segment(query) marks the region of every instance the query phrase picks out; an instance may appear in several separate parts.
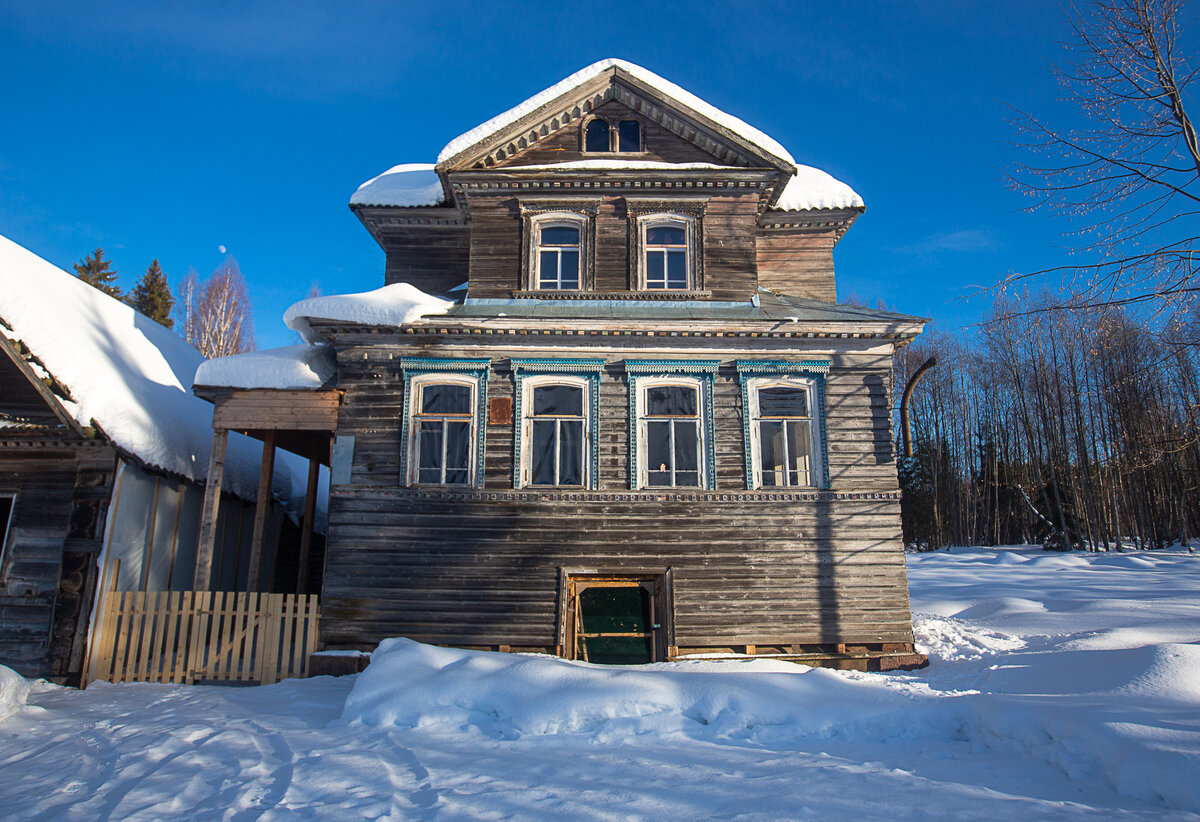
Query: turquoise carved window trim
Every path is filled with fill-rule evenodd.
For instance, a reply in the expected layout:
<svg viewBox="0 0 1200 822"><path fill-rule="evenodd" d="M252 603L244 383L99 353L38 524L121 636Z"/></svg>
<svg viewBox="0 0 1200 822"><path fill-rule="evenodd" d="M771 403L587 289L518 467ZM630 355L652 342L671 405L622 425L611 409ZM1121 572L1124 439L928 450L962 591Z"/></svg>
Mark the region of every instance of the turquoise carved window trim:
<svg viewBox="0 0 1200 822"><path fill-rule="evenodd" d="M526 382L530 377L560 376L581 379L587 382L588 402L587 406L588 444L585 452L589 463L585 468L585 489L598 490L599 439L597 430L599 401L600 377L605 361L601 359L519 359L513 358L511 364L514 380L513 425L513 457L512 480L514 488L522 488L522 470L524 442L523 427L525 418L524 399ZM552 490L555 486L546 486L547 490Z"/></svg>
<svg viewBox="0 0 1200 822"><path fill-rule="evenodd" d="M817 433L819 464L813 487L820 489L829 489L829 476L828 443L826 425L826 408L825 385L830 366L829 361L803 361L799 362L762 360L758 361L737 361L736 365L741 393L745 481L747 489L757 490L759 484L755 482L754 457L752 450L752 407L749 381L758 378L799 378L811 381L815 398L812 414Z"/></svg>
<svg viewBox="0 0 1200 822"><path fill-rule="evenodd" d="M715 459L713 407L713 386L719 363L715 360L625 360L624 365L627 377L629 394L628 431L630 455L628 483L631 490L641 489L638 425L639 418L638 399L638 382L640 378L668 378L674 376L682 376L695 379L700 383L702 407L700 411L704 442L703 447L704 464L701 468L703 476L703 489L715 490ZM675 489L665 488L657 490L671 491Z"/></svg>
<svg viewBox="0 0 1200 822"><path fill-rule="evenodd" d="M485 453L487 388L490 369L490 359L402 358L400 362L404 381L404 395L401 425L400 460L400 484L406 486L416 486L409 457L412 445L413 379L419 377L435 377L440 374L453 378L467 377L474 380L476 404L474 418L474 434L475 444L471 477L468 487L483 488L484 480L483 462Z"/></svg>

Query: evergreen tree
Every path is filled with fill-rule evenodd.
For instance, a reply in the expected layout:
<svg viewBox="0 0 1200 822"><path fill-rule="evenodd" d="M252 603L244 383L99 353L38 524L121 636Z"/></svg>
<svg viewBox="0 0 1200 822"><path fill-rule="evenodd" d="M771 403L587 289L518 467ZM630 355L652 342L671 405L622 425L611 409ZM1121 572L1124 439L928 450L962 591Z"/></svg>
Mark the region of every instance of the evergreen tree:
<svg viewBox="0 0 1200 822"><path fill-rule="evenodd" d="M155 258L135 286L126 301L136 310L168 328L172 328L174 324L171 314L175 301L170 289L167 278L161 268L159 261Z"/></svg>
<svg viewBox="0 0 1200 822"><path fill-rule="evenodd" d="M78 278L109 295L118 299L123 299L122 291L115 283L118 271L111 270L111 261L104 258L104 251L98 247L92 255L87 255L78 263L73 265Z"/></svg>

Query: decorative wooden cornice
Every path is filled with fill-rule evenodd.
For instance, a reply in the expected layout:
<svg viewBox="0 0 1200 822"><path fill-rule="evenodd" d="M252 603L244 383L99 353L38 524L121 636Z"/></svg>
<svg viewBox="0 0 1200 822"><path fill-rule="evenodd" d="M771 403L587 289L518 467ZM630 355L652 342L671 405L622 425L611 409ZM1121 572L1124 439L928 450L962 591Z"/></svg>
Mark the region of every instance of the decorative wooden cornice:
<svg viewBox="0 0 1200 822"><path fill-rule="evenodd" d="M735 491L701 490L689 492L633 491L565 491L559 492L512 490L475 490L444 488L436 490L413 488L388 488L374 487L358 489L351 486L336 486L330 490L330 496L345 498L372 497L403 498L421 500L498 502L529 502L543 501L556 503L571 502L656 502L673 501L695 503L748 502L770 504L784 502L898 501L901 495L899 491L854 493L818 490L785 492L765 491Z"/></svg>
<svg viewBox="0 0 1200 822"><path fill-rule="evenodd" d="M713 292L707 291L664 290L656 291L531 291L524 290L511 292L514 299L526 299L578 301L586 300L590 301L597 300L643 301L664 302L703 299L710 299Z"/></svg>

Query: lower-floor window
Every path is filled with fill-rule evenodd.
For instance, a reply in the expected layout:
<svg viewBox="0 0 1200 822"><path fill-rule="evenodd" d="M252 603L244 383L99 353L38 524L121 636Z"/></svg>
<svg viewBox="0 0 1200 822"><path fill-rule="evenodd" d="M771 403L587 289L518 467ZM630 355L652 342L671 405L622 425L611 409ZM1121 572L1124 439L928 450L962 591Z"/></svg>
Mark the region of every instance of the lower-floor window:
<svg viewBox="0 0 1200 822"><path fill-rule="evenodd" d="M753 379L749 384L751 422L750 433L755 487L809 487L817 484L814 462L813 392L811 381L799 379L785 380Z"/></svg>
<svg viewBox="0 0 1200 822"><path fill-rule="evenodd" d="M640 452L644 461L644 484L648 487L702 487L702 439L700 385L698 381L690 380L682 383L648 384L643 386L640 401L641 418L639 428L642 440Z"/></svg>
<svg viewBox="0 0 1200 822"><path fill-rule="evenodd" d="M3 573L4 565L7 555L7 547L8 533L15 501L15 496L10 494L8 495L0 495L0 573Z"/></svg>
<svg viewBox="0 0 1200 822"><path fill-rule="evenodd" d="M414 479L417 484L450 485L469 485L472 481L472 455L474 451L475 405L476 382L472 378L441 375L428 375L413 380L414 403L412 440L415 444Z"/></svg>
<svg viewBox="0 0 1200 822"><path fill-rule="evenodd" d="M576 384L530 384L530 399L525 406L529 412L525 433L529 440L528 452L528 484L539 486L580 486L584 485L585 455L585 385L582 379Z"/></svg>

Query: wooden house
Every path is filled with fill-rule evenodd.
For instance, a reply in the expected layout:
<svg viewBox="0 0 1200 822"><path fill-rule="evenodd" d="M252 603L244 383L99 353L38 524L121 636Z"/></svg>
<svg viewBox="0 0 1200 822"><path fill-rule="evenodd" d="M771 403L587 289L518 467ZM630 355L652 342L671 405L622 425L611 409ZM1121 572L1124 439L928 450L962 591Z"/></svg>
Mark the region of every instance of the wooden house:
<svg viewBox="0 0 1200 822"><path fill-rule="evenodd" d="M467 648L543 652L598 662L644 662L700 655L772 655L820 664L876 670L923 663L914 651L901 532L892 420L892 354L922 331L923 318L837 304L832 250L864 209L858 194L824 172L798 164L774 139L638 66L605 59L451 141L433 164L401 165L359 187L350 207L386 253L385 289L362 297L308 300L289 311L292 324L337 353L336 412L320 642L325 649L368 649L390 635ZM450 301L399 317L365 310L393 298L402 282Z"/></svg>
<svg viewBox="0 0 1200 822"><path fill-rule="evenodd" d="M212 406L191 394L191 380L203 357L179 336L0 236L0 663L24 674L77 683L88 656L89 624L101 578L107 570L106 591L188 591L193 587L212 431ZM211 587L221 591L269 590L278 564L296 563L293 557L276 558L281 533L295 539L296 526L288 522L281 505L303 497L306 466L287 456L272 491L259 495L260 445L238 435L225 466L225 493L214 500L215 526L211 535Z"/></svg>

